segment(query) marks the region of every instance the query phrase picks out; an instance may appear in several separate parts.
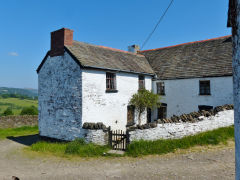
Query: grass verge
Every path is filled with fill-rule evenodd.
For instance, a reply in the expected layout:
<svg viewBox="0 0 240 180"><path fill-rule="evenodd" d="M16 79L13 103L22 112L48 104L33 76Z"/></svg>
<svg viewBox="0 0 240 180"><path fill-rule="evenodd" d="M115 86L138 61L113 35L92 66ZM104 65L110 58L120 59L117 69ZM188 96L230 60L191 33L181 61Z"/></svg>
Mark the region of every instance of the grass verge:
<svg viewBox="0 0 240 180"><path fill-rule="evenodd" d="M82 157L96 157L103 156L110 148L107 146L103 146L97 145L90 143L88 144L83 141L85 140L79 139L76 140L71 142L53 142L41 141L31 145L30 149L34 151L40 152L51 153L51 154L59 156L74 155Z"/></svg>
<svg viewBox="0 0 240 180"><path fill-rule="evenodd" d="M2 139L6 138L10 136L16 137L18 136L22 136L29 135L38 134L38 126L23 126L25 127L13 128L0 129L0 139Z"/></svg>
<svg viewBox="0 0 240 180"><path fill-rule="evenodd" d="M186 149L196 146L217 145L221 143L227 143L227 141L234 138L234 126L229 126L231 127L226 127L217 129L212 131L205 132L192 136L188 136L181 139L158 140L154 141L146 141L142 140L133 142L129 145L127 150L124 156L138 157L139 156L157 154L164 154L177 151L175 150ZM53 142L41 141L34 144L30 147L31 150L39 152L48 153L59 156L65 156L72 155L82 157L90 157L111 156L115 155L104 154L111 148L107 146L103 146L95 145L90 143L90 144L85 143L81 138L72 142Z"/></svg>
<svg viewBox="0 0 240 180"><path fill-rule="evenodd" d="M146 141L142 140L133 142L128 146L128 149L126 155L134 157L143 156L141 155L160 154L164 154L172 152L174 152L178 149L185 149L199 145L201 146L208 145L216 145L220 143L227 143L227 141L234 138L234 128L235 127L231 126L230 127L226 127L206 132L201 133L196 135L184 137L185 138L179 139L160 140L152 141Z"/></svg>

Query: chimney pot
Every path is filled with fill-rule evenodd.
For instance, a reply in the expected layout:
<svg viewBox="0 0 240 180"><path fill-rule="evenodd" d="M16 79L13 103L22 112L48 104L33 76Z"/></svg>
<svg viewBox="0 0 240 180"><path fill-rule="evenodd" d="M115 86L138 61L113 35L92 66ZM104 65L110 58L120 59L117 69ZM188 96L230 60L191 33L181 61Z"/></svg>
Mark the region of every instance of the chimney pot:
<svg viewBox="0 0 240 180"><path fill-rule="evenodd" d="M134 53L138 53L136 52L140 50L140 49L139 45L133 44L135 45L128 46L128 51Z"/></svg>
<svg viewBox="0 0 240 180"><path fill-rule="evenodd" d="M64 28L51 32L51 46L50 55L51 57L55 56L59 56L64 55L64 46L67 45L72 45L73 43L73 30L65 28Z"/></svg>

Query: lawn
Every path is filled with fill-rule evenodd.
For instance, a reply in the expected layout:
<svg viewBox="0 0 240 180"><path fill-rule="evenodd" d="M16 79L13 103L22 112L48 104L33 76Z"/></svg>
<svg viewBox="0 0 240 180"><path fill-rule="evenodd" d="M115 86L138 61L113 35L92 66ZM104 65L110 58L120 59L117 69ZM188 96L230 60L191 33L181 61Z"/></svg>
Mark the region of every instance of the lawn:
<svg viewBox="0 0 240 180"><path fill-rule="evenodd" d="M11 136L15 137L29 135L38 134L38 126L32 126L34 127L27 126L23 126L25 127L13 128L0 129L0 139L3 139Z"/></svg>
<svg viewBox="0 0 240 180"><path fill-rule="evenodd" d="M0 114L1 114L9 107L11 107L14 114L15 115L19 115L23 107L28 107L33 106L38 107L38 101L36 100L21 99L17 98L1 98L0 96Z"/></svg>

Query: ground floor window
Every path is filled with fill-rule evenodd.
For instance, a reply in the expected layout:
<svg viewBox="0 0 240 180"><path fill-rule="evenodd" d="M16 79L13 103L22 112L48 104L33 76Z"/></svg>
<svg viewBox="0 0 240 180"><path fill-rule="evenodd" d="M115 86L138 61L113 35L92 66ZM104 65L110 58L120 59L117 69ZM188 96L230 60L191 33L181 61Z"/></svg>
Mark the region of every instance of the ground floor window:
<svg viewBox="0 0 240 180"><path fill-rule="evenodd" d="M204 110L208 111L213 109L213 106L205 105L200 105L198 106L199 110L199 111Z"/></svg>
<svg viewBox="0 0 240 180"><path fill-rule="evenodd" d="M161 105L158 109L158 119L163 119L167 117L167 104L163 103L161 103Z"/></svg>

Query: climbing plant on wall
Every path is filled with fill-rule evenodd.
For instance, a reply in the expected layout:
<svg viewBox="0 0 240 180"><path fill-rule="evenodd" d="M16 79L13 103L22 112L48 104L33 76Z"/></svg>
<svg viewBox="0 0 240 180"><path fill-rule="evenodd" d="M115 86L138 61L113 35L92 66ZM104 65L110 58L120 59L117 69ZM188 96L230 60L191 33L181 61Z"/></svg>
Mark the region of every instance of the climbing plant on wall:
<svg viewBox="0 0 240 180"><path fill-rule="evenodd" d="M154 94L154 93L150 91L145 89L142 89L137 92L138 93L133 94L130 100L129 104L134 105L138 113L138 123L141 124L141 116L144 111L146 111L147 108L154 109L152 108L159 107L160 105L160 96L158 94Z"/></svg>

